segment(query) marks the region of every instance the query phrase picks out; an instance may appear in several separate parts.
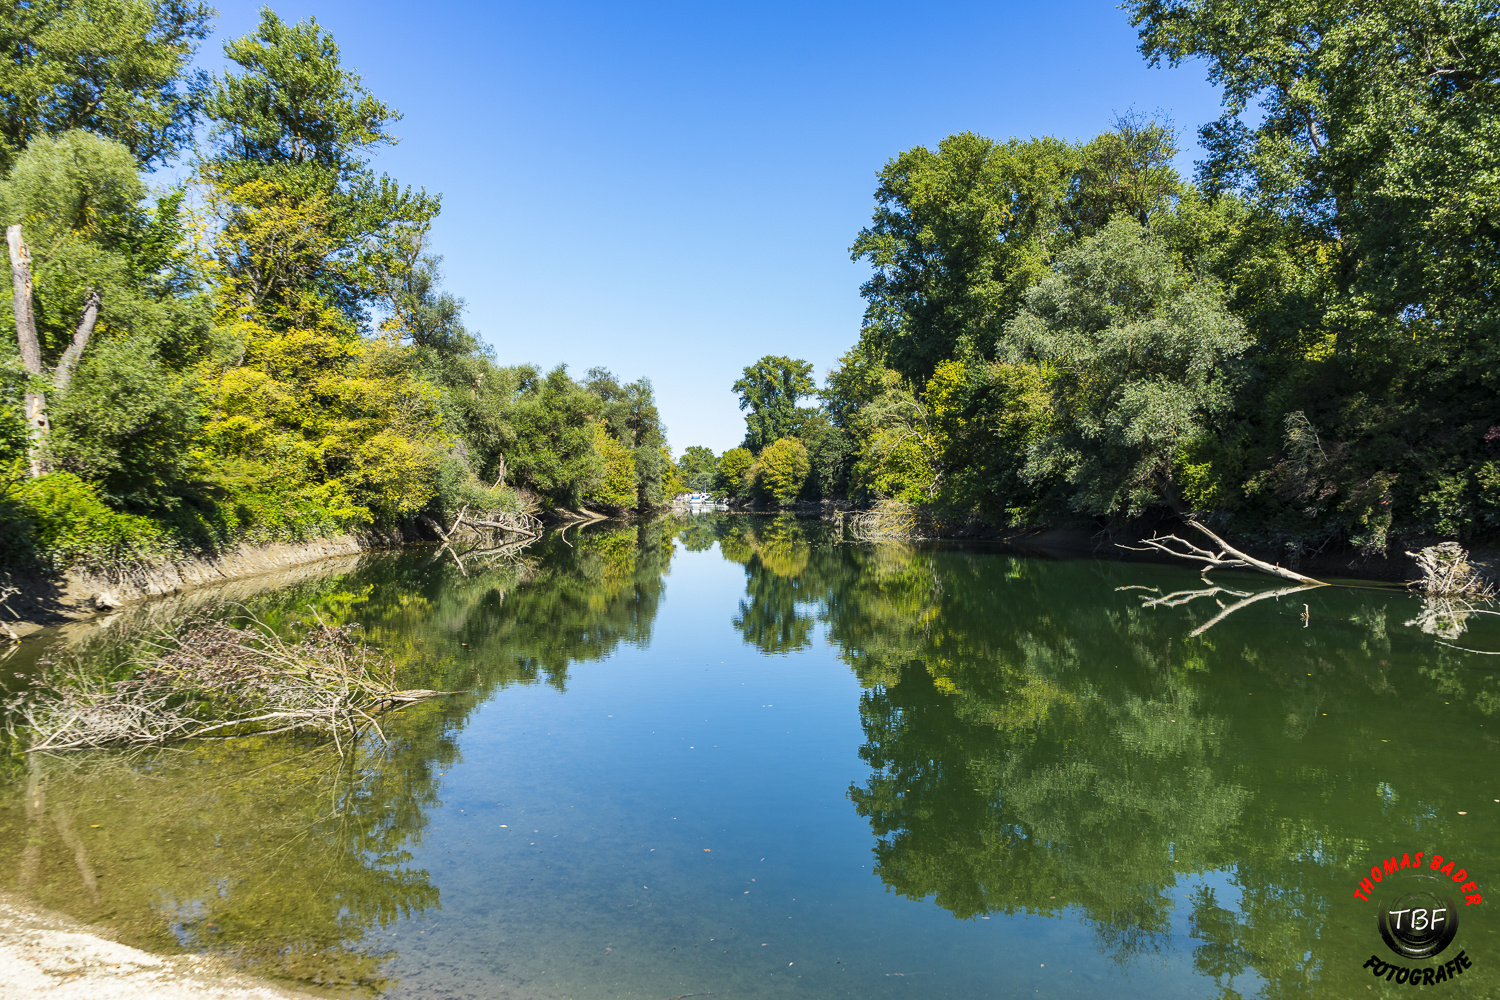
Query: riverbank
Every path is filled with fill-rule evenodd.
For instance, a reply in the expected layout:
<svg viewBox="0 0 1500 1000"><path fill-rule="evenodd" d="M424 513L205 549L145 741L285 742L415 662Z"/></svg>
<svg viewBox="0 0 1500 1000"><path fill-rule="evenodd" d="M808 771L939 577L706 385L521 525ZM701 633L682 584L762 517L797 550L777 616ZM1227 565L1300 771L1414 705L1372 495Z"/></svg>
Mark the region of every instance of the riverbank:
<svg viewBox="0 0 1500 1000"><path fill-rule="evenodd" d="M129 567L105 574L75 568L59 576L14 577L0 580L0 594L12 589L3 602L9 618L0 618L0 628L17 639L47 627L62 625L154 598L181 593L241 579L276 574L317 563L400 546L420 539L403 534L367 532L314 539L299 543L245 544L215 556L192 557Z"/></svg>
<svg viewBox="0 0 1500 1000"><path fill-rule="evenodd" d="M995 526L978 520L949 521L915 509L907 519L913 529L907 532L883 531L864 540L917 541L976 541L998 543L1027 555L1055 559L1094 558L1113 561L1188 566L1197 565L1142 546L1144 539L1172 533L1201 545L1207 542L1176 516L1141 517L1121 525L1106 526L1097 522L1064 523L1020 528ZM1363 580L1405 584L1421 578L1421 572L1409 552L1444 541L1435 537L1392 543L1382 555L1364 554L1347 545L1329 546L1290 559L1286 551L1230 537L1230 541L1250 556L1318 578ZM842 522L857 537L861 537L854 520L867 514L846 501L821 501L773 507L759 503L730 503L730 512L748 514L787 514L800 518ZM1500 550L1483 546L1469 551L1469 561L1493 581L1500 582Z"/></svg>
<svg viewBox="0 0 1500 1000"><path fill-rule="evenodd" d="M61 914L37 910L14 896L0 893L0 1000L47 998L54 1000L290 1000L307 1000L313 996L239 974L218 959L198 955L158 956L111 940L101 928L84 925Z"/></svg>

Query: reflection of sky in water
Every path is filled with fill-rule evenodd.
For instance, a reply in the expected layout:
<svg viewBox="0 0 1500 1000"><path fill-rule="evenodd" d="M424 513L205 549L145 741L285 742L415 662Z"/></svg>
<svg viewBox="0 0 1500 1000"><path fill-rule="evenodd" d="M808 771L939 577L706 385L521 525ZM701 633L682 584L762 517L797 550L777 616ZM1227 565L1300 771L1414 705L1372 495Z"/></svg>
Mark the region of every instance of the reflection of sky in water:
<svg viewBox="0 0 1500 1000"><path fill-rule="evenodd" d="M815 526L704 517L672 544L661 526L597 533L540 548L526 577L472 577L418 555L375 561L358 573L269 598L268 618L288 621L309 604L351 615L425 685L474 691L390 719L390 748L371 741L343 764L314 745L279 744L255 756L223 746L133 765L138 785L56 770L48 787L88 826L100 801L126 789L136 825L92 846L114 920L146 945L225 948L259 969L319 983L391 981L390 997L663 998L696 992L739 997L1170 997L1370 994L1358 966L1378 944L1367 908L1347 902L1350 875L1380 853L1441 843L1481 858L1495 835L1489 718L1464 705L1487 691L1479 674L1410 628L1406 597L1332 590L1259 603L1192 640L1186 634L1219 608L1144 609L1118 586L1194 587L1196 573L1158 566L1020 560L989 548L809 545ZM51 868L37 891L48 904L90 915L63 867ZM29 828L17 793L0 798L0 835ZM1463 926L1476 957L1496 926L1483 911ZM1326 626L1301 629L1303 601ZM48 840L49 864L71 860ZM22 863L0 846L0 865Z"/></svg>

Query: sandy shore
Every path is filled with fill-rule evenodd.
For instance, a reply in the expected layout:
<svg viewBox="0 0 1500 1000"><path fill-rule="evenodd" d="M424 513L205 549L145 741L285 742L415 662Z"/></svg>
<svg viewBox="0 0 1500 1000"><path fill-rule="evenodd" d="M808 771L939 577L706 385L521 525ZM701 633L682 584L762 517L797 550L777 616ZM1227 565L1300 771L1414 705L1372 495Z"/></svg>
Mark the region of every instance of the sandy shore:
<svg viewBox="0 0 1500 1000"><path fill-rule="evenodd" d="M36 912L14 898L0 894L0 1000L47 997L56 1000L186 1000L311 1000L311 996L232 972L214 959L196 956L158 956L107 939L95 928L86 927L62 915Z"/></svg>

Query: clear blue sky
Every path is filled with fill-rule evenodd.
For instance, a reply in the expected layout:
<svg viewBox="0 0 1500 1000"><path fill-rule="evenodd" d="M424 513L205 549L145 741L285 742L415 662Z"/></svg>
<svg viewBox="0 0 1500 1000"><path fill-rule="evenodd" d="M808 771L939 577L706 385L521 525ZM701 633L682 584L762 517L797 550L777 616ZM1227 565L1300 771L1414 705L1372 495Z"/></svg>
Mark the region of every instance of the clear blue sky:
<svg viewBox="0 0 1500 1000"><path fill-rule="evenodd" d="M393 128L403 142L380 153L374 165L401 181L444 195L433 238L445 260L446 286L468 301L467 319L505 363L566 364L575 375L601 364L625 379L651 378L675 454L695 443L723 451L743 437L743 421L730 387L742 368L767 353L811 360L819 378L857 338L866 268L849 260L848 248L870 217L876 170L897 152L967 129L995 138L1052 134L1076 140L1097 134L1125 110L1165 111L1184 132L1180 168L1191 172L1197 127L1217 116L1218 101L1200 66L1151 70L1140 56L1126 14L1108 2L759 3L441 2L299 0L271 5L288 21L312 15L338 39L345 64L361 72L366 87L406 116ZM210 70L222 66L222 41L254 29L260 4L219 1L220 21L198 60Z"/></svg>

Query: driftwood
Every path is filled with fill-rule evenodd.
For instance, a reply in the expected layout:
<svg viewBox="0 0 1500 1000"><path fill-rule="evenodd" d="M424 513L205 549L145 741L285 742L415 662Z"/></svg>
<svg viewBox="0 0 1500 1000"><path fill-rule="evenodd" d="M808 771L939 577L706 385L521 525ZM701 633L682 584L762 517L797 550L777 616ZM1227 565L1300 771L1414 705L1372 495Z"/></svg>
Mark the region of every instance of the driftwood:
<svg viewBox="0 0 1500 1000"><path fill-rule="evenodd" d="M461 514L456 523L460 526L473 528L504 531L528 536L533 538L540 537L543 527L538 519L527 513L492 512L481 518L472 518Z"/></svg>
<svg viewBox="0 0 1500 1000"><path fill-rule="evenodd" d="M456 515L451 527L445 528L428 515L420 515L419 520L436 532L443 543L436 556L439 560L445 554L451 557L464 577L469 575L463 557L514 556L542 536L542 522L527 512L489 511L482 517L469 517L465 505ZM518 537L511 541L482 548L471 548L461 554L455 546L461 530L471 532L478 538L492 537L497 531Z"/></svg>
<svg viewBox="0 0 1500 1000"><path fill-rule="evenodd" d="M27 752L160 744L193 739L217 739L308 730L330 734L342 755L344 742L371 728L383 738L376 715L431 697L456 693L394 687L395 662L352 636L353 627L331 628L319 622L298 639L285 638L258 621L240 627L204 614L188 622L179 634L161 633L133 663L134 670L126 679L110 682L72 660L48 668L44 684L10 700L7 728L25 727Z"/></svg>
<svg viewBox="0 0 1500 1000"><path fill-rule="evenodd" d="M607 516L582 507L575 510L563 508L555 508L547 512L553 517L568 524L585 523L607 519Z"/></svg>
<svg viewBox="0 0 1500 1000"><path fill-rule="evenodd" d="M1414 559L1423 577L1407 585L1428 597L1464 597L1487 598L1494 594L1494 584L1470 561L1468 552L1457 542L1450 541L1405 554Z"/></svg>
<svg viewBox="0 0 1500 1000"><path fill-rule="evenodd" d="M844 521L854 538L863 541L900 540L932 537L938 533L938 526L928 512L914 505L894 500L884 499L878 501L868 510L847 512Z"/></svg>
<svg viewBox="0 0 1500 1000"><path fill-rule="evenodd" d="M1324 582L1251 556L1231 546L1199 522L1189 518L1186 523L1211 540L1218 551L1202 548L1174 534L1156 536L1144 540L1139 547L1117 543L1115 547L1135 551L1155 551L1200 564L1202 573L1221 568L1250 568L1309 587L1326 586Z"/></svg>

